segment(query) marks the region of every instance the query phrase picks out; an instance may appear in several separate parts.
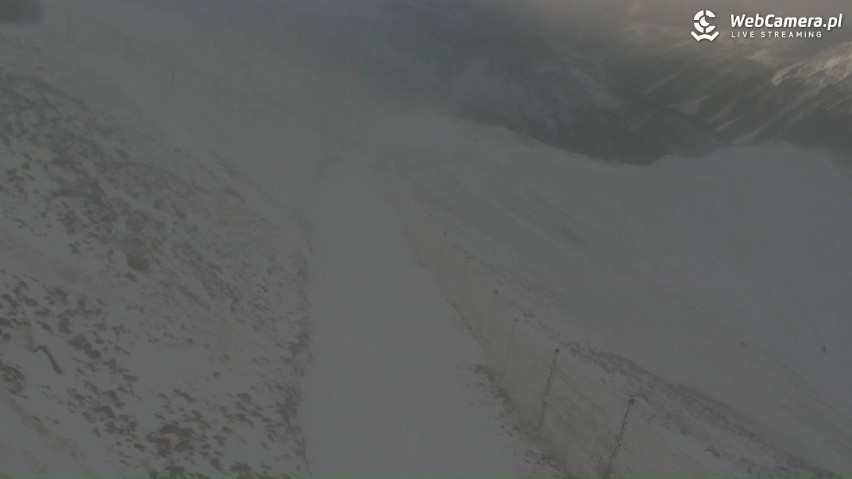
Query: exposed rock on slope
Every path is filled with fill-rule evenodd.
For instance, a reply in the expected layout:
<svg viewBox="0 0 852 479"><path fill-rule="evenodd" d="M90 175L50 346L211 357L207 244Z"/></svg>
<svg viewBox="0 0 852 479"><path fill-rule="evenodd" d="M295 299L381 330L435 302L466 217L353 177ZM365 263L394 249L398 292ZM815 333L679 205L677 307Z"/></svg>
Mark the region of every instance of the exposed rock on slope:
<svg viewBox="0 0 852 479"><path fill-rule="evenodd" d="M41 52L11 34L0 37L4 65L0 69L0 368L0 475L58 474L129 475L258 475L305 474L304 443L294 417L299 399L298 381L307 356L308 328L304 261L280 228L255 214L240 193L250 187L223 165L194 157L91 108L84 100L69 94L44 65Z"/></svg>

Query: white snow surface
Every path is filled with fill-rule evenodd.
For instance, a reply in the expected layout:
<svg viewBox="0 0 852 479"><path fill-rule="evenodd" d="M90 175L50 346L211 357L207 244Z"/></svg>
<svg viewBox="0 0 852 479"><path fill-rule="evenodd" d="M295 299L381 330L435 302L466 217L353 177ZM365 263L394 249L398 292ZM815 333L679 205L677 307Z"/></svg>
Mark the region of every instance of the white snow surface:
<svg viewBox="0 0 852 479"><path fill-rule="evenodd" d="M322 78L253 47L245 39L210 32L130 2L44 0L48 17L39 28L6 27L0 34L0 143L0 476L111 475L528 476L568 474L601 475L612 461L614 475L822 476L852 474L852 322L852 215L852 177L848 166L820 153L783 145L723 150L699 160L667 159L649 167L610 165L549 148L503 130L426 112L386 112L361 101L344 79ZM543 428L535 426L552 348L562 350ZM618 456L610 460L627 397L637 400ZM514 317L523 319L510 349L500 328Z"/></svg>
<svg viewBox="0 0 852 479"><path fill-rule="evenodd" d="M162 19L114 2L75 2L72 40L66 42L64 2L46 2L47 22L37 27L5 27L0 34L0 123L0 389L0 476L305 475L308 471L303 438L296 420L300 380L308 358L307 262L287 211L275 204L284 194L271 198L244 171L235 139L251 140L251 124L227 137L216 121L227 113L204 93L194 97L168 81L168 65L144 56L158 53L151 34ZM131 58L122 58L121 38L134 46ZM217 148L216 140L231 141L233 149ZM125 37L109 29L125 29Z"/></svg>
<svg viewBox="0 0 852 479"><path fill-rule="evenodd" d="M458 316L443 297L432 276L415 261L401 222L384 187L384 177L374 159L355 157L341 158L329 167L313 212L314 280L311 290L314 326L313 363L305 385L302 413L312 471L322 477L357 476L365 477L530 476L554 471L528 464L529 451L498 419L504 407L490 391L487 377L476 371L484 361L475 342L463 332Z"/></svg>
<svg viewBox="0 0 852 479"><path fill-rule="evenodd" d="M415 263L396 212L381 188L385 177L356 152L367 148L341 128L352 118L321 78L265 54L238 38L220 37L174 17L127 2L81 0L73 4L45 1L47 19L38 27L12 27L2 32L3 129L2 136L2 268L0 446L0 475L41 476L195 475L424 474L554 475L556 471L519 430L481 363L480 354L427 271ZM310 353L316 359L304 401L300 389ZM355 174L341 173L333 158L351 159ZM308 352L312 321L318 336ZM351 344L338 341L337 333L354 340ZM337 186L353 196L334 193Z"/></svg>
<svg viewBox="0 0 852 479"><path fill-rule="evenodd" d="M521 144L510 134L461 125L447 126L436 117L429 129L420 118L418 130L460 139L436 145L417 135L404 135L412 129L401 121L390 136L409 147L420 140L423 153L399 159L398 170L411 179L423 210L430 212L433 235L446 234L456 253L455 265L446 265L446 253L435 266L449 295L458 294L464 254L473 257L505 299L504 314L536 318L531 327L543 346L569 346L577 364L596 366L590 375L610 384L597 400L623 396L643 399L646 425L668 427L685 444L696 438L697 452L635 436L636 458L622 457L621 474L693 474L696 470L717 475L765 473L773 475L848 474L852 467L852 384L847 379L852 362L850 312L852 308L852 248L846 240L852 233L852 173L848 163L818 152L782 145L721 150L702 160L664 159L647 168L593 162L534 144ZM658 417L684 414L670 425ZM677 456L691 459L692 465L674 465ZM491 304L479 304L479 311L491 311ZM599 475L599 463L585 469ZM642 462L648 453L656 464ZM749 445L733 446L743 438Z"/></svg>

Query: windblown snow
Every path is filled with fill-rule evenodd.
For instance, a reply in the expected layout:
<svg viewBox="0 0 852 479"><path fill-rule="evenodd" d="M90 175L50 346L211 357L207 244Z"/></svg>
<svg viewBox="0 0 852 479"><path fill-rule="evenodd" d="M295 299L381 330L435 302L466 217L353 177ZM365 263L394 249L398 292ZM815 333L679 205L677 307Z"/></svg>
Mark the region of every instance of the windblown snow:
<svg viewBox="0 0 852 479"><path fill-rule="evenodd" d="M296 416L299 399L298 380L306 364L309 327L306 295L306 262L290 231L252 207L253 186L237 172L235 159L183 148L151 127L162 119L147 117L120 88L130 87L101 74L111 66L106 59L87 69L99 52L61 48L32 32L1 32L0 109L0 198L0 337L0 475L53 475L266 475L307 473L303 442Z"/></svg>
<svg viewBox="0 0 852 479"><path fill-rule="evenodd" d="M49 0L42 24L0 29L0 417L0 476L566 476L824 476L852 474L852 298L852 172L848 163L824 153L782 144L721 150L701 159L666 158L642 167L606 163L543 145L511 132L435 112L385 110L354 90L359 83L324 76L257 47L245 38L210 32L177 17L128 2Z"/></svg>

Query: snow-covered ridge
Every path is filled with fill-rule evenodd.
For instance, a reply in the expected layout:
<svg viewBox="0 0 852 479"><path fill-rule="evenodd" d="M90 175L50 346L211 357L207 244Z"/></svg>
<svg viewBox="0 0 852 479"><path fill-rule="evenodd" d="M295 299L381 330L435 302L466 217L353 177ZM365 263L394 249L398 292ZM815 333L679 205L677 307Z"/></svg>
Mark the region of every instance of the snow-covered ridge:
<svg viewBox="0 0 852 479"><path fill-rule="evenodd" d="M852 73L852 41L832 48L813 59L805 60L779 70L772 78L773 85L777 86L783 82L792 80L805 81L814 85L820 89L829 86L837 84L847 79Z"/></svg>
<svg viewBox="0 0 852 479"><path fill-rule="evenodd" d="M696 48L695 42L680 35L680 30L663 29L655 30L634 28L625 33L635 42L606 60L616 77L624 76L623 87L640 92L653 102L674 108L710 125L727 141L742 144L758 144L763 141L780 140L818 148L837 150L847 154L852 149L846 127L851 117L852 88L850 43L766 42L741 41L716 42L711 49Z"/></svg>
<svg viewBox="0 0 852 479"><path fill-rule="evenodd" d="M2 35L0 87L0 387L0 447L0 475L252 475L421 471L554 474L556 464L571 472L602 474L613 464L615 475L821 476L849 474L852 445L848 294L852 269L849 170L822 154L785 147L727 150L700 160L666 159L647 169L601 163L540 144L506 130L421 111L394 114L355 101L349 78L305 77L250 48L199 33L172 17L133 9L134 2L75 0L80 9L68 13L66 0L43 0L50 7L43 31L12 29ZM543 429L553 440L554 462L514 428L515 415L493 378L506 367L523 402L514 404L522 420L537 420L553 346L564 347ZM392 208L405 204L385 195L382 180L411 181L429 227L411 242L437 252L438 285L414 259ZM502 329L482 343L486 358L462 333L463 321L509 326L520 317L525 343L507 343ZM308 310L317 328L311 401L300 406L300 376L307 356ZM627 397L636 399L617 457L613 456ZM479 281L460 289L467 257L473 258ZM512 79L489 75L498 91L513 90ZM460 91L486 79L472 75ZM532 75L546 78L555 71L544 67Z"/></svg>
<svg viewBox="0 0 852 479"><path fill-rule="evenodd" d="M230 24L260 32L269 45L288 57L297 57L306 62L330 64L350 76L355 70L383 88L404 92L399 97L400 103L428 104L486 124L499 125L548 144L589 155L631 163L648 163L665 154L697 155L720 145L710 129L677 112L623 95L611 88L614 82L600 68L595 54L552 42L528 25L518 25L511 12L491 3L473 0L422 2L407 0L360 1L355 9L351 3L332 0L313 2L274 2L248 0L249 8L232 14ZM164 7L187 11L205 19L204 1L190 0L182 7L159 0L146 0ZM276 21L252 17L250 12L263 12ZM222 0L217 0L207 13L223 10Z"/></svg>
<svg viewBox="0 0 852 479"><path fill-rule="evenodd" d="M440 127L446 141L440 149L427 147L399 161L400 171L411 180L426 213L413 240L434 254L428 259L451 300L467 313L485 350L496 351L496 371L500 371L512 318L518 318L535 344L523 352L513 350L510 360L535 364L510 392L520 411L539 411L549 350L558 346L567 384L579 384L577 393L561 397L562 414L579 422L562 422L551 430L559 450L574 455L580 474L600 474L607 462L628 397L642 398L630 420L615 470L624 475L679 474L817 476L848 473L852 436L852 393L844 376L852 363L847 344L852 331L847 323L852 252L844 240L852 231L847 212L852 202L850 169L827 156L788 146L728 149L701 160L666 159L648 169L608 165L568 156L536 145L522 146L498 131L488 135L473 126ZM587 446L581 454L566 436ZM500 289L500 299L479 293ZM439 129L440 119L419 127ZM582 403L589 395L600 410ZM419 140L408 136L404 141L410 146Z"/></svg>

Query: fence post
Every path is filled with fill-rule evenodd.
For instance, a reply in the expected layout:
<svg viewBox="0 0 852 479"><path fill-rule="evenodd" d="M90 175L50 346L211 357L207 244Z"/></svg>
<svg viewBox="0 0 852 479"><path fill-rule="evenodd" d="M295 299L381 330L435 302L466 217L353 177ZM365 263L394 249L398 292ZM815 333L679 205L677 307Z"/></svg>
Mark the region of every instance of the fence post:
<svg viewBox="0 0 852 479"><path fill-rule="evenodd" d="M492 322L495 321L498 314L498 309L499 289L495 288L493 291L494 294L492 298L492 306L490 316Z"/></svg>
<svg viewBox="0 0 852 479"><path fill-rule="evenodd" d="M555 369L559 352L559 348L555 348L553 353L552 362L545 386L544 392L542 396L542 403L536 430L540 430L542 426L545 415L547 398L548 398L551 388Z"/></svg>
<svg viewBox="0 0 852 479"><path fill-rule="evenodd" d="M448 232L445 230L443 230L442 238L438 256L437 260L438 262L438 266L437 270L439 280L439 284L445 272L445 260L446 252L448 241Z"/></svg>
<svg viewBox="0 0 852 479"><path fill-rule="evenodd" d="M609 479L613 471L614 464L621 447L627 425L628 416L632 408L635 403L635 399L631 397L628 402L619 431L616 437L616 441L610 458L603 477Z"/></svg>
<svg viewBox="0 0 852 479"><path fill-rule="evenodd" d="M464 308L465 308L467 289L467 283L468 271L471 259L471 255L465 255L465 260L463 269L462 280L460 291L459 300L459 309L463 315L465 313Z"/></svg>
<svg viewBox="0 0 852 479"><path fill-rule="evenodd" d="M514 336L519 321L518 318L514 318L506 346L503 363L500 375L501 382L506 373L508 367L510 354Z"/></svg>

